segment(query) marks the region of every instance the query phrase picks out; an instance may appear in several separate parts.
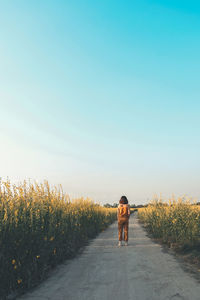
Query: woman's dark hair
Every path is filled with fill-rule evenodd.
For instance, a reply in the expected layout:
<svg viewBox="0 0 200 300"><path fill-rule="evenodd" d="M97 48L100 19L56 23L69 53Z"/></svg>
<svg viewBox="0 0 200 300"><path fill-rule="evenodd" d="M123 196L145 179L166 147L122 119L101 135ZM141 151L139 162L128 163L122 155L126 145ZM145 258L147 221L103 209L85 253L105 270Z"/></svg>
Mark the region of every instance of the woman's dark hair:
<svg viewBox="0 0 200 300"><path fill-rule="evenodd" d="M128 204L128 200L126 196L122 196L119 202L121 204Z"/></svg>

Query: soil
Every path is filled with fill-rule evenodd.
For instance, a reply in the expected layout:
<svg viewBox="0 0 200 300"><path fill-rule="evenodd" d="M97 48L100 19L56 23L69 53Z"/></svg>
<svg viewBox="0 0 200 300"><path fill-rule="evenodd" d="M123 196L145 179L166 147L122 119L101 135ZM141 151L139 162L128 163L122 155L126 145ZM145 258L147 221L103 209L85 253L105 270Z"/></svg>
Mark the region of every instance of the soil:
<svg viewBox="0 0 200 300"><path fill-rule="evenodd" d="M21 300L43 300L47 299L52 300L119 300L124 299L129 300L167 300L171 299L200 300L200 289L198 271L187 264L180 256L170 249L152 240L148 235L146 231L138 221L137 214L133 214L130 218L129 225L129 246L118 247L117 234L117 222L113 223L108 229L101 233L84 248L79 255L72 259L65 262L54 269L49 278L38 286L22 296L17 298Z"/></svg>

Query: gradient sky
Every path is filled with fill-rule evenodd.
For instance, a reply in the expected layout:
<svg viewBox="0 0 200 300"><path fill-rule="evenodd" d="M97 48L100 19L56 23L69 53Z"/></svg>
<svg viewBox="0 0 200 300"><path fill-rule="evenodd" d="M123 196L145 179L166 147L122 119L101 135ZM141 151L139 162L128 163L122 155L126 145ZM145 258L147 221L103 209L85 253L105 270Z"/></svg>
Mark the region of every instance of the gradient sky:
<svg viewBox="0 0 200 300"><path fill-rule="evenodd" d="M65 191L72 197L87 196L101 203L118 201L124 193L131 203L145 203L156 193L163 193L163 197L168 197L173 193L178 196L185 194L200 199L199 183L200 161L200 73L200 1L169 0L163 1L106 1L83 0L75 1L22 1L0 1L0 110L0 174L5 180L7 176L14 182L29 178L40 181L47 178L51 184L62 184Z"/></svg>

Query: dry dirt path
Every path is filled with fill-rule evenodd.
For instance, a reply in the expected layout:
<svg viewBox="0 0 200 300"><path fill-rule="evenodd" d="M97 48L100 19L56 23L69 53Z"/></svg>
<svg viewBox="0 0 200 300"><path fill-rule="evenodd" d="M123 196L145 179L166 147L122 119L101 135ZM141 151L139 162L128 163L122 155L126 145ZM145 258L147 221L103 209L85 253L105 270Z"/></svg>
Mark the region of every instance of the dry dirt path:
<svg viewBox="0 0 200 300"><path fill-rule="evenodd" d="M200 300L200 286L193 276L185 272L174 256L163 252L162 247L149 239L144 230L138 222L137 215L131 215L130 222L129 247L117 247L117 223L112 224L108 229L100 234L85 247L83 253L59 266L53 271L50 277L37 288L18 299L29 300L43 300L47 299L54 300L120 300L124 299L129 300L165 300L170 299L174 300L178 299L196 300Z"/></svg>

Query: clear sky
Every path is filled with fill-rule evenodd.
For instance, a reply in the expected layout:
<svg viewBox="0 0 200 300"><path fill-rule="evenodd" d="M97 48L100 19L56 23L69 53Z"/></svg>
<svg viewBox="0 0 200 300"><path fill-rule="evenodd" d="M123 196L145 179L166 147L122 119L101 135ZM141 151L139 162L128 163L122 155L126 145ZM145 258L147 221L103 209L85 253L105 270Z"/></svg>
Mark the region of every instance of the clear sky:
<svg viewBox="0 0 200 300"><path fill-rule="evenodd" d="M29 178L40 181L47 178L51 184L62 184L65 191L72 197L87 196L101 203L118 201L124 193L131 203L144 203L156 193L162 193L166 198L173 193L178 196L184 194L199 198L200 146L200 6L199 1L169 0L146 1L142 0L132 1L103 0L55 1L20 1L0 1L0 111L0 173L4 180L8 176L13 182Z"/></svg>

